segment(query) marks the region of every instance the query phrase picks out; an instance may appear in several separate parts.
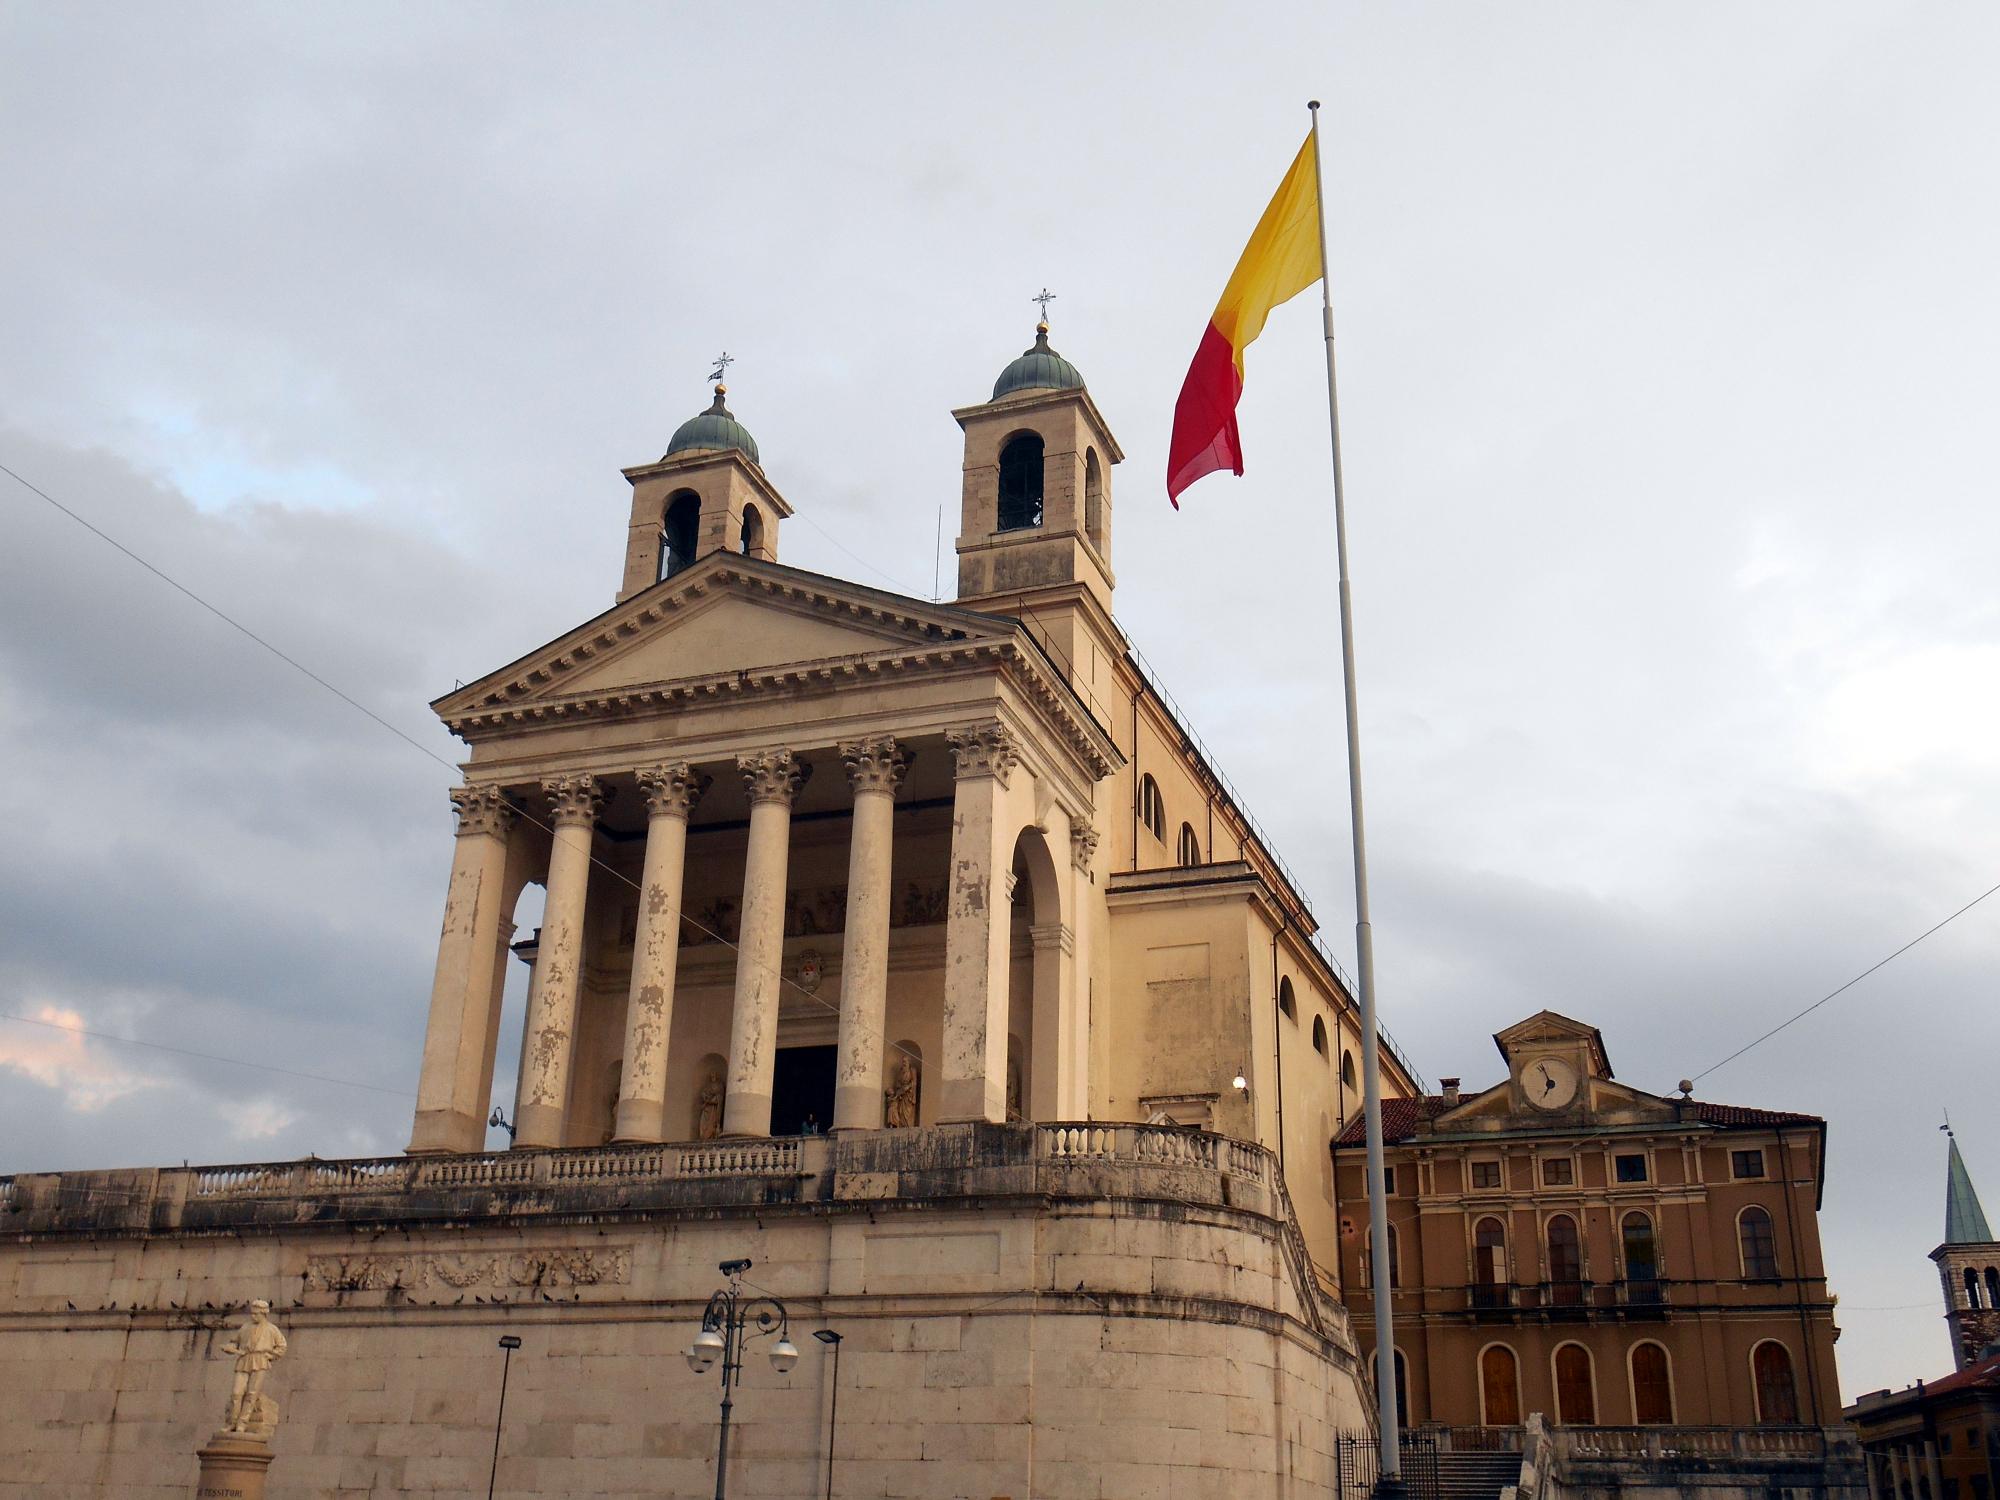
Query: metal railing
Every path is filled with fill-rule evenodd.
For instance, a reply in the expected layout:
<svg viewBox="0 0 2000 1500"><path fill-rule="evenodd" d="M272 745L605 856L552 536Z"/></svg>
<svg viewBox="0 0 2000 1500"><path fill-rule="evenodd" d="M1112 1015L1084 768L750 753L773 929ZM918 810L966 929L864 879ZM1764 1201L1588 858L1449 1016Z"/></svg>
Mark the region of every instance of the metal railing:
<svg viewBox="0 0 2000 1500"><path fill-rule="evenodd" d="M1342 1436L1335 1438L1336 1500L1372 1500L1380 1475L1380 1450L1373 1436ZM1437 1440L1428 1429L1404 1430L1399 1436L1399 1454L1402 1483L1412 1500L1440 1500Z"/></svg>

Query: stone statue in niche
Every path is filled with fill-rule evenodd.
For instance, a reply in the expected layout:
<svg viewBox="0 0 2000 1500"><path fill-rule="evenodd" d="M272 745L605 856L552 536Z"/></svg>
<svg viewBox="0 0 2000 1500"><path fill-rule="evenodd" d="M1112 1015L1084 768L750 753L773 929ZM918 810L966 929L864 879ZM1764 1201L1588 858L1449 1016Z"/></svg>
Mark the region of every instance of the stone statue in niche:
<svg viewBox="0 0 2000 1500"><path fill-rule="evenodd" d="M723 1081L720 1073L712 1072L705 1078L698 1096L697 1140L712 1140L720 1137L723 1113L724 1091Z"/></svg>
<svg viewBox="0 0 2000 1500"><path fill-rule="evenodd" d="M263 1440L269 1437L279 1419L276 1403L261 1393L264 1380L272 1365L287 1354L289 1341L270 1318L270 1302L258 1298L249 1305L248 1318L221 1347L223 1353L234 1357L234 1379L223 1431Z"/></svg>
<svg viewBox="0 0 2000 1500"><path fill-rule="evenodd" d="M885 1123L888 1128L910 1128L918 1125L918 1099L919 1071L915 1060L906 1052L899 1052L892 1076L890 1089L886 1091Z"/></svg>
<svg viewBox="0 0 2000 1500"><path fill-rule="evenodd" d="M616 1136L616 1124L618 1107L622 1092L622 1058L610 1063L607 1075L606 1098L606 1111L602 1140L604 1144L610 1144Z"/></svg>
<svg viewBox="0 0 2000 1500"><path fill-rule="evenodd" d="M1010 1123L1023 1121L1023 1086L1021 1069L1018 1059L1010 1058L1007 1067L1006 1090L1006 1118Z"/></svg>

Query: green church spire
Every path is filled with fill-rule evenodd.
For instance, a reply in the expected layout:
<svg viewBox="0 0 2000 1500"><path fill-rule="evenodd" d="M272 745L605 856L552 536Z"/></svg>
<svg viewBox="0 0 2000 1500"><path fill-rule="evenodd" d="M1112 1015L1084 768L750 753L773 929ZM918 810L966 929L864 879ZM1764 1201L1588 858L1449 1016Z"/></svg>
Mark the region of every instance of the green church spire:
<svg viewBox="0 0 2000 1500"><path fill-rule="evenodd" d="M1945 1245L1991 1243L1994 1237L1955 1140L1947 1127L1949 1139Z"/></svg>

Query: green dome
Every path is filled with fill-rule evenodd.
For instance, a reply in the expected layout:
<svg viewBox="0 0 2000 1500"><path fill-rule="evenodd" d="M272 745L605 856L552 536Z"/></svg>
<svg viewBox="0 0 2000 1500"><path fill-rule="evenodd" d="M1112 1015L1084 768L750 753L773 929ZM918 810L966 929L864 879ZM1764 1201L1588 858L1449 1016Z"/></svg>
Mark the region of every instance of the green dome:
<svg viewBox="0 0 2000 1500"><path fill-rule="evenodd" d="M997 400L1016 391L1042 389L1082 389L1086 383L1077 368L1049 347L1047 324L1039 324L1034 346L1010 363L1001 373L993 388L993 399Z"/></svg>
<svg viewBox="0 0 2000 1500"><path fill-rule="evenodd" d="M686 452L738 450L754 463L761 463L756 441L726 408L726 388L718 383L712 406L679 426L672 435L665 458Z"/></svg>

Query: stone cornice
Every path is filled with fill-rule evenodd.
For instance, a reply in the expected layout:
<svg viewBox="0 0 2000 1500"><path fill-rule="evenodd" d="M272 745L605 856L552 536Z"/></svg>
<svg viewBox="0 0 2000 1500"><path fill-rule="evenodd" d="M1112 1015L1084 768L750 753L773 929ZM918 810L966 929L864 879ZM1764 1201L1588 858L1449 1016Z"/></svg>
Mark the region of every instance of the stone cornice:
<svg viewBox="0 0 2000 1500"><path fill-rule="evenodd" d="M948 639L915 649L890 649L774 666L569 694L529 691L553 682L558 674L554 662L522 672L505 690L488 694L483 701L468 701L469 688L439 702L439 716L454 734L473 742L526 728L654 715L752 698L798 696L848 685L877 684L932 674L984 670L1002 672L1060 735L1065 746L1099 780L1126 762L1107 732L1084 713L1068 686L1052 675L1035 651L1018 635ZM622 622L614 622L598 635L615 638Z"/></svg>

